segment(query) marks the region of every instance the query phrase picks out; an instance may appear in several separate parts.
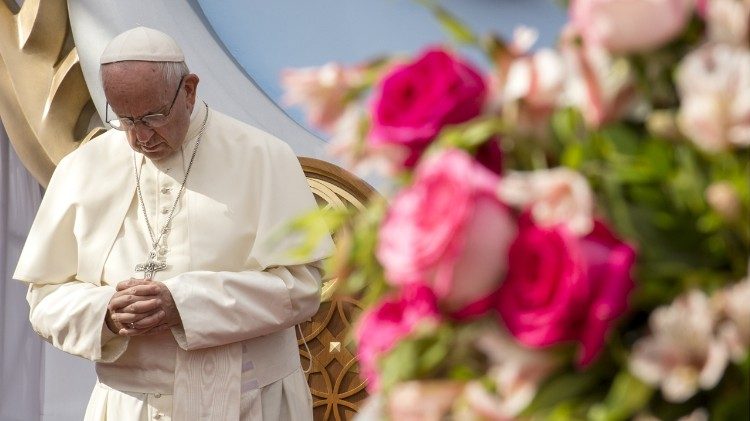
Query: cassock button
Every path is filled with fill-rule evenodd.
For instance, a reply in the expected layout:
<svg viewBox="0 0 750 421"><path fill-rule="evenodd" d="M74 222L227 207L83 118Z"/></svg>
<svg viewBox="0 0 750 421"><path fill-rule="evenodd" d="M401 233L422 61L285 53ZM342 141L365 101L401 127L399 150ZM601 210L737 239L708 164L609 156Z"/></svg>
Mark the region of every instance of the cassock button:
<svg viewBox="0 0 750 421"><path fill-rule="evenodd" d="M170 210L166 207L161 209L161 213L166 215L167 214L168 214Z"/></svg>
<svg viewBox="0 0 750 421"><path fill-rule="evenodd" d="M167 194L171 192L171 188L169 187L164 187L161 189L161 193L163 194Z"/></svg>
<svg viewBox="0 0 750 421"><path fill-rule="evenodd" d="M154 397L158 399L159 398L162 396L160 393L156 393L155 392Z"/></svg>

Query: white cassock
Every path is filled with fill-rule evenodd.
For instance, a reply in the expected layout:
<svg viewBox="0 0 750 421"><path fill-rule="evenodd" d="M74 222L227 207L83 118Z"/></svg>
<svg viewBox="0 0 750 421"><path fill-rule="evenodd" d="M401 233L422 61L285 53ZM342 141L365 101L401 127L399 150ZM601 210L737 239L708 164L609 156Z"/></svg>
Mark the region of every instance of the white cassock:
<svg viewBox="0 0 750 421"><path fill-rule="evenodd" d="M319 306L319 261L331 253L330 239L306 259L288 253L294 237L278 241L278 229L293 218L317 206L295 155L285 143L258 129L229 118L197 102L182 151L156 163L131 150L122 132L110 130L64 158L54 173L21 256L13 278L29 283L30 322L37 333L61 350L95 361L98 378L87 409L85 420L303 420L312 418L311 397L300 364L294 326L312 316ZM144 274L135 272L135 265L145 261L151 244L135 190L134 165L140 169L143 198L154 230L159 233L177 196L206 112L209 118L185 190L179 202L170 228L159 248L169 267L153 277L168 286L182 319L182 327L167 332L128 338L111 333L104 323L106 308L118 282Z"/></svg>

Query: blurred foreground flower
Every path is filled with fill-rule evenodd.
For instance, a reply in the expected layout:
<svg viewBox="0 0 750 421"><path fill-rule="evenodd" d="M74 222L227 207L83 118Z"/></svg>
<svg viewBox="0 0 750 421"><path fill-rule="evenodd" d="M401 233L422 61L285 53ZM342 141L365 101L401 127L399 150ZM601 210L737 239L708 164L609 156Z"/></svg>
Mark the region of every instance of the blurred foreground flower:
<svg viewBox="0 0 750 421"><path fill-rule="evenodd" d="M515 342L511 336L502 330L495 329L481 334L477 340L477 347L489 358L490 366L487 376L490 381L490 391L482 381L475 381L468 383L463 395L465 406L457 415L457 419L462 420L488 419L493 420L512 420L525 409L536 395L539 385L560 363L559 358L550 352L528 349Z"/></svg>
<svg viewBox="0 0 750 421"><path fill-rule="evenodd" d="M679 113L679 123L682 131L702 149L711 152L723 151L735 147L750 147L750 51L746 48L737 48L722 44L708 44L694 51L685 57L681 63L677 75L677 82L682 102Z"/></svg>
<svg viewBox="0 0 750 421"><path fill-rule="evenodd" d="M629 294L634 285L630 273L635 257L634 249L617 239L602 223L596 222L594 230L585 237L577 238L562 227L544 228L535 225L528 216L520 223L518 239L511 245L509 256L510 265L507 277L499 291L498 310L509 330L522 343L531 347L545 347L567 341L574 341L580 344L579 363L584 366L592 362L602 349L607 335L617 317L627 311Z"/></svg>
<svg viewBox="0 0 750 421"><path fill-rule="evenodd" d="M581 174L570 169L561 167L549 170L542 170L527 172L509 172L500 184L499 194L504 203L529 211L535 224L547 228L557 225L563 225L574 234L582 236L590 233L593 228L593 194L586 179Z"/></svg>
<svg viewBox="0 0 750 421"><path fill-rule="evenodd" d="M384 76L375 90L375 97L372 107L372 125L369 137L373 145L396 145L406 149L409 154L403 164L407 167L413 167L424 150L445 125L461 123L478 116L483 108L486 95L486 87L482 75L474 67L445 50L437 48L425 52L415 60L397 67Z"/></svg>
<svg viewBox="0 0 750 421"><path fill-rule="evenodd" d="M423 283L429 285L448 310L457 311L469 304L488 295L497 289L507 269L507 250L516 233L515 224L504 204L499 201L495 192L500 179L461 150L451 149L429 157L416 168L413 184L399 193L394 199L380 231L377 257L385 269L387 281L396 286Z"/></svg>
<svg viewBox="0 0 750 421"><path fill-rule="evenodd" d="M380 386L377 366L379 357L391 349L401 340L418 331L434 329L440 321L436 298L430 289L420 285L416 285L411 287L403 289L399 295L384 300L378 305L364 312L359 320L355 333L358 344L358 350L357 354L364 378L368 379L368 390L372 392L379 390Z"/></svg>
<svg viewBox="0 0 750 421"><path fill-rule="evenodd" d="M600 45L612 52L618 53L647 51L661 46L677 36L684 28L692 14L694 0L572 0L570 10L571 22L582 35L585 41L593 45Z"/></svg>
<svg viewBox="0 0 750 421"><path fill-rule="evenodd" d="M350 92L363 82L363 70L359 68L346 68L335 63L329 63L319 68L287 69L282 72L281 84L285 91L283 102L288 105L302 105L306 106L310 123L322 129L330 129L343 114L349 99Z"/></svg>
<svg viewBox="0 0 750 421"><path fill-rule="evenodd" d="M650 319L651 335L638 341L635 345L630 362L630 368L633 374L649 384L660 386L665 399L672 402L683 402L695 394L699 388L706 390L713 388L721 378L727 365L729 357L727 347L716 335L714 329L717 318L715 310L711 307L708 297L701 291L694 290L678 298L669 307L660 307L653 312Z"/></svg>
<svg viewBox="0 0 750 421"><path fill-rule="evenodd" d="M747 358L750 347L750 304L750 276L736 284L732 285L717 293L714 299L719 310L721 319L718 326L718 332L720 336L727 344L732 360L737 363L741 363Z"/></svg>

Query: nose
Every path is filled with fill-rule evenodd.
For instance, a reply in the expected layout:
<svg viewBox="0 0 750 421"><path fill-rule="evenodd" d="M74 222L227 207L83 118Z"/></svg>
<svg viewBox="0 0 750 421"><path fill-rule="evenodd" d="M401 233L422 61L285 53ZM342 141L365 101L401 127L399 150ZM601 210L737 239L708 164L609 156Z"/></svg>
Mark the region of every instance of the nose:
<svg viewBox="0 0 750 421"><path fill-rule="evenodd" d="M141 144L145 144L149 142L149 140L153 137L154 133L153 129L139 122L137 122L133 128L136 136L137 141Z"/></svg>

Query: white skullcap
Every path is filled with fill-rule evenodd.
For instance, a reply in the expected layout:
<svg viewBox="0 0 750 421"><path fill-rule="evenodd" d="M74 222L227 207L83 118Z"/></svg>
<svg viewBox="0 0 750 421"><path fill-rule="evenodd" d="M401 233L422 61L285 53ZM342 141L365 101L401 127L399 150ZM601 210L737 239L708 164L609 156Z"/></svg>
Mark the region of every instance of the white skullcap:
<svg viewBox="0 0 750 421"><path fill-rule="evenodd" d="M182 51L173 38L166 34L150 28L144 27L136 27L120 34L113 39L104 50L100 58L100 64L126 61L180 62L184 61L184 56Z"/></svg>

